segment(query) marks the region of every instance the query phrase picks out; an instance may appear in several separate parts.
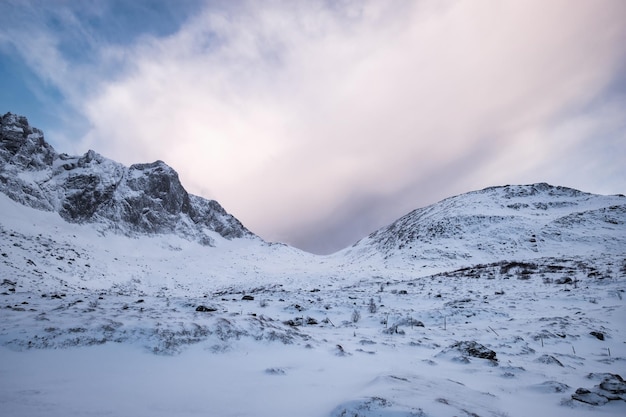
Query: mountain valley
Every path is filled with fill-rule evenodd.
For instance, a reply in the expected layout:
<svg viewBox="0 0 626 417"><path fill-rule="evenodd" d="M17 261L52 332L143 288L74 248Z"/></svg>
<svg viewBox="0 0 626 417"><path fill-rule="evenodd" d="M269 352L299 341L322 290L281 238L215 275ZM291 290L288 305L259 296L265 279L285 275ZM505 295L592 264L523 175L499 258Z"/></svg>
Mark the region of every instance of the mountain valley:
<svg viewBox="0 0 626 417"><path fill-rule="evenodd" d="M4 414L14 416L128 415L143 416L199 415L242 416L526 416L530 414L580 416L622 416L626 411L626 262L626 196L603 196L543 183L493 187L456 196L412 212L345 249L328 256L313 255L284 244L264 242L214 201L187 193L174 170L162 162L124 166L91 151L80 157L57 153L24 117L6 114L0 128L0 400Z"/></svg>

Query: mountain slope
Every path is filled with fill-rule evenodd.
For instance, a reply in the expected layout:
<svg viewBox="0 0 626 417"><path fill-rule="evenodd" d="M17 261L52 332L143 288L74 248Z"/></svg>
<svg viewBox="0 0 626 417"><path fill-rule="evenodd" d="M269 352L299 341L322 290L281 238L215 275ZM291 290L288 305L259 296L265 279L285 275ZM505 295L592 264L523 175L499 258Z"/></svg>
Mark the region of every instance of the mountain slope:
<svg viewBox="0 0 626 417"><path fill-rule="evenodd" d="M57 153L45 140L42 132L30 126L25 117L8 113L0 118L0 191L19 203L38 209L57 212L67 221L78 223L96 223L104 231L113 231L126 235L173 233L212 247L216 235L226 239L247 238L260 239L249 231L234 217L226 212L217 202L188 194L180 182L176 172L160 160L149 164L136 164L128 167L104 157L91 150L81 157Z"/></svg>
<svg viewBox="0 0 626 417"><path fill-rule="evenodd" d="M613 256L549 258L485 265L434 274L432 268L391 270L381 262L379 275L357 263L338 265L327 257L318 257L279 245L260 245L254 239L225 239L212 249L171 234L142 235L132 238L115 234L99 235L94 224L68 223L55 213L25 207L0 193L0 353L0 401L7 416L57 416L103 414L114 416L229 415L256 416L421 416L444 417L454 415L523 417L528 415L623 416L626 409L621 382L626 354L626 305L623 301L626 259ZM575 230L579 224L567 221Z"/></svg>
<svg viewBox="0 0 626 417"><path fill-rule="evenodd" d="M529 185L494 187L449 198L433 205L415 210L386 227L377 231L339 253L354 262L369 259L378 259L387 262L448 266L551 256L571 256L585 254L624 254L626 250L626 196L602 196L585 193L577 190L540 183Z"/></svg>

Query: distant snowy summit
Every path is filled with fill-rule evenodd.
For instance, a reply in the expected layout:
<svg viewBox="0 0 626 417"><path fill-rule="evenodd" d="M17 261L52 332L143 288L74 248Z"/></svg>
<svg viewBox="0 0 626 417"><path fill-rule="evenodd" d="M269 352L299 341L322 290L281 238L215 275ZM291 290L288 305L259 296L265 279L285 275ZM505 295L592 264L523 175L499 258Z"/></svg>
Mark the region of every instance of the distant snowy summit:
<svg viewBox="0 0 626 417"><path fill-rule="evenodd" d="M352 260L377 259L389 265L434 265L447 266L497 262L504 260L541 258L542 257L612 255L626 256L626 199L623 195L609 196L594 195L569 188L552 186L544 183L527 185L511 185L488 188L449 198L427 207L415 210L342 251L341 254Z"/></svg>
<svg viewBox="0 0 626 417"><path fill-rule="evenodd" d="M103 230L128 235L173 233L211 247L218 235L226 239L249 238L261 240L221 207L219 203L190 194L183 187L176 172L162 161L145 164L136 164L128 167L106 158L91 150L80 157L57 153L45 140L42 130L31 127L25 117L7 113L0 118L0 191L21 204L42 210L58 212L66 221L77 223L95 223Z"/></svg>
<svg viewBox="0 0 626 417"><path fill-rule="evenodd" d="M539 184L492 187L449 198L428 207L417 209L333 256L345 264L366 261L372 265L385 265L399 268L429 266L446 267L546 257L612 255L626 257L626 197L595 195L568 188ZM96 224L99 229L131 236L142 234L174 234L212 247L217 239L249 238L263 242L216 202L187 193L174 170L162 161L125 167L90 150L80 157L57 153L45 140L42 132L30 126L25 117L8 113L0 118L0 191L19 203L38 209L57 212L68 222Z"/></svg>

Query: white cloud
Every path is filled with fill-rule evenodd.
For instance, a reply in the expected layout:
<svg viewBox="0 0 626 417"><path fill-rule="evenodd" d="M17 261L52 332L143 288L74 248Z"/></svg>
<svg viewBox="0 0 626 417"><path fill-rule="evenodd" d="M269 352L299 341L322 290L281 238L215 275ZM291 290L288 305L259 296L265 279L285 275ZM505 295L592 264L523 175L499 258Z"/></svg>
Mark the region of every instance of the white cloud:
<svg viewBox="0 0 626 417"><path fill-rule="evenodd" d="M576 177L588 191L606 191L626 187L626 176L614 153L601 151L608 146L623 148L620 131L606 131L604 124L623 127L623 117L614 111L619 102L610 102L600 109L594 104L625 69L626 2L602 0L597 2L548 1L390 2L373 1L240 3L217 10L208 8L168 38L144 37L128 48L103 45L100 54L104 68L126 61L112 80L96 67L68 73L62 78L46 75L71 93L73 76L90 86L83 96L71 95L92 125L82 144L126 163L163 159L176 169L189 190L218 200L250 228L268 238L319 245L328 229L345 227L330 246L336 248L356 240L367 226L371 230L409 210L452 194L484 186L545 180L561 183L571 180L572 164L585 160L593 143L593 172ZM50 50L32 63L46 67L41 74L54 74L47 60L65 68L53 46L38 42ZM384 207L383 214L362 204ZM363 224L358 217L366 212L369 220Z"/></svg>

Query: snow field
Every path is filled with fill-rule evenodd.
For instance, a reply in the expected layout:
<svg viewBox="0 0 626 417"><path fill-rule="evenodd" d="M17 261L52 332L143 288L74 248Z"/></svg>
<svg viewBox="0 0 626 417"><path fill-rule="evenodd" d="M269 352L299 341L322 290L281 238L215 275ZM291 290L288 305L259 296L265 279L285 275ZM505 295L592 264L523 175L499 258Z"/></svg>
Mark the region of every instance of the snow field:
<svg viewBox="0 0 626 417"><path fill-rule="evenodd" d="M3 379L1 402L15 415L222 415L420 415L431 416L464 415L522 416L534 412L553 415L623 415L624 406L613 402L601 408L571 401L571 394L578 388L600 383L589 374L624 373L625 362L623 280L582 278L577 284L555 284L534 275L527 279L499 277L493 279L464 277L461 273L412 279L366 280L345 285L339 282L325 288L300 290L276 287L246 291L241 283L206 296L166 297L159 295L106 293L95 307L88 299L105 292L90 295L68 293L59 299L18 291L2 297L25 311L3 308L2 340L3 374L16 377ZM449 349L456 341L475 341L496 352L497 363ZM195 312L199 304L216 308L215 312ZM604 333L604 342L589 334L591 330ZM241 300L244 294L255 296L254 301ZM306 324L310 317L318 324Z"/></svg>
<svg viewBox="0 0 626 417"><path fill-rule="evenodd" d="M619 399L598 407L571 399L579 388L593 389L609 374L626 375L626 254L620 252L590 253L581 242L569 257L548 252L529 258L492 262L477 257L468 264L458 258L453 267L415 265L406 269L392 257L386 263L349 261L338 256L316 257L285 246L262 244L253 240L217 240L213 249L172 236L130 238L101 234L94 226L65 224L58 215L29 209L0 196L0 374L0 407L6 416L208 416L483 416L623 416L626 412L626 402Z"/></svg>

